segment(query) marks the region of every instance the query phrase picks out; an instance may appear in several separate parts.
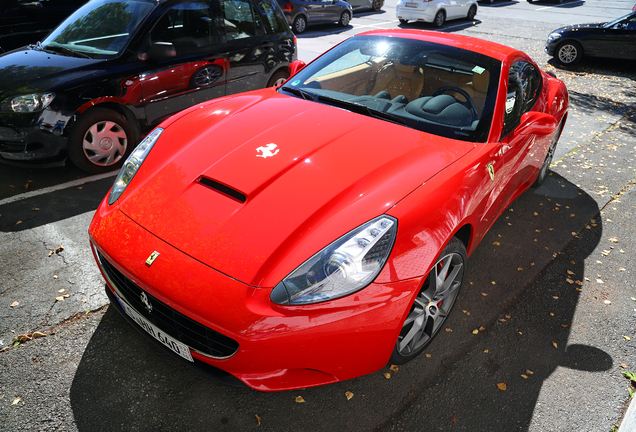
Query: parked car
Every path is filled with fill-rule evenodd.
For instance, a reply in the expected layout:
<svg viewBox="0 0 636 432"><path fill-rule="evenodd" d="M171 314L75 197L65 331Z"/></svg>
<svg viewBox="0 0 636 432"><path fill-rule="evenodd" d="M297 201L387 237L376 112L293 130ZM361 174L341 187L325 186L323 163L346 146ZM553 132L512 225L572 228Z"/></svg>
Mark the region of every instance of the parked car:
<svg viewBox="0 0 636 432"><path fill-rule="evenodd" d="M0 53L12 50L41 40L60 23L73 12L88 0L48 0L44 1L22 0L0 0Z"/></svg>
<svg viewBox="0 0 636 432"><path fill-rule="evenodd" d="M419 21L430 23L437 27L441 27L445 21L449 20L465 18L471 20L476 16L478 8L477 4L477 0L398 0L396 8L396 15L400 23L405 24L410 20Z"/></svg>
<svg viewBox="0 0 636 432"><path fill-rule="evenodd" d="M380 11L384 4L384 0L347 0L347 2L351 4L354 12L360 10L370 9L374 11Z"/></svg>
<svg viewBox="0 0 636 432"><path fill-rule="evenodd" d="M294 33L299 34L304 32L308 25L330 23L337 23L342 26L348 26L353 14L353 8L349 2L342 0L278 0L279 3L283 10L287 22L292 29Z"/></svg>
<svg viewBox="0 0 636 432"><path fill-rule="evenodd" d="M549 34L545 48L546 53L554 57L555 61L562 66L568 66L576 64L584 57L598 57L628 60L636 60L636 12L632 12L611 22L571 25L554 30Z"/></svg>
<svg viewBox="0 0 636 432"><path fill-rule="evenodd" d="M289 76L288 65L297 58L295 37L289 28L277 3L272 0L92 0L74 13L40 43L0 55L0 161L18 164L61 164L67 156L79 168L92 173L104 172L120 167L140 139L152 128L171 115L187 107L218 97L279 84Z"/></svg>
<svg viewBox="0 0 636 432"><path fill-rule="evenodd" d="M259 390L288 390L337 382L376 371L387 364L402 364L420 355L444 325L467 274L468 258L504 209L527 189L544 182L568 111L568 94L563 82L541 71L526 53L492 42L460 35L417 30L376 30L351 37L305 66L301 60L291 64L291 78L279 88L250 92L198 105L168 119L150 133L128 159L91 222L89 234L96 261L105 278L111 304L138 329L187 364Z"/></svg>

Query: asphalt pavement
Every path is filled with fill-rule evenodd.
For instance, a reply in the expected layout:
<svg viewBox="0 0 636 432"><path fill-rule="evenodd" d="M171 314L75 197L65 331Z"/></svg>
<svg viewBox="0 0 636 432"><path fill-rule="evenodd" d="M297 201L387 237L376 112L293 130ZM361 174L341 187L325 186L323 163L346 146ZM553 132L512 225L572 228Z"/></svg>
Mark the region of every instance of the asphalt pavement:
<svg viewBox="0 0 636 432"><path fill-rule="evenodd" d="M0 167L0 350L0 430L85 431L242 431L246 430L315 431L599 431L632 431L624 418L634 386L622 372L636 372L636 291L634 285L636 142L636 64L612 61L590 61L570 71L558 69L542 51L546 33L566 22L584 22L628 13L632 1L587 0L554 4L499 1L481 6L475 22L450 21L443 29L493 40L527 51L545 70L552 70L567 83L571 99L570 117L559 145L552 174L541 188L529 190L506 210L470 259L467 281L446 326L426 352L411 363L337 384L291 392L269 393L226 387L195 374L154 347L107 305L103 282L93 261L86 231L94 210L114 179L88 177L70 167L45 170L19 170ZM384 12L357 14L348 30L319 25L298 38L302 58L308 60L353 32L399 26L394 15L394 1L387 0ZM19 335L36 336L43 335L13 347L11 339ZM431 28L411 23L414 28Z"/></svg>

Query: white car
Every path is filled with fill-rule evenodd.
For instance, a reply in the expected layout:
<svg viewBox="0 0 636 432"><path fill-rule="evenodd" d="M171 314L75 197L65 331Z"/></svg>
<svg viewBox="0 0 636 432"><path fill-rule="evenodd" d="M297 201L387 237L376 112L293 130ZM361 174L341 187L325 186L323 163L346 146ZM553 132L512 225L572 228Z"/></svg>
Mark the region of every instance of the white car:
<svg viewBox="0 0 636 432"><path fill-rule="evenodd" d="M400 22L404 24L411 20L432 23L437 27L442 26L445 21L454 19L465 18L470 20L474 18L478 10L477 0L398 0L396 11L396 15Z"/></svg>

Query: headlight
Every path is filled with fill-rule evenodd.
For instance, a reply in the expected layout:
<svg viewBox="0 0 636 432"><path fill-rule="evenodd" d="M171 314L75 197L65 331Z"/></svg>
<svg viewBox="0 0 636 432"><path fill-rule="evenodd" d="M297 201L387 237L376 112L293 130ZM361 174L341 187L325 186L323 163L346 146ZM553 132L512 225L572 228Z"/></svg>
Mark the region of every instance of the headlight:
<svg viewBox="0 0 636 432"><path fill-rule="evenodd" d="M110 193L108 202L110 206L117 201L120 196L124 191L138 170L163 131L163 128L156 128L151 133L146 136L126 160L115 181Z"/></svg>
<svg viewBox="0 0 636 432"><path fill-rule="evenodd" d="M548 36L548 43L551 43L561 38L563 34L559 33L550 33Z"/></svg>
<svg viewBox="0 0 636 432"><path fill-rule="evenodd" d="M334 299L348 295L369 285L377 276L386 262L393 246L397 230L397 220L389 216L380 216L355 229L329 245L313 256L280 282L272 291L270 298L275 303L285 305L299 305L315 303Z"/></svg>
<svg viewBox="0 0 636 432"><path fill-rule="evenodd" d="M55 93L34 93L32 94L22 95L7 99L3 104L3 111L23 113L36 112L41 111L48 107L55 97Z"/></svg>

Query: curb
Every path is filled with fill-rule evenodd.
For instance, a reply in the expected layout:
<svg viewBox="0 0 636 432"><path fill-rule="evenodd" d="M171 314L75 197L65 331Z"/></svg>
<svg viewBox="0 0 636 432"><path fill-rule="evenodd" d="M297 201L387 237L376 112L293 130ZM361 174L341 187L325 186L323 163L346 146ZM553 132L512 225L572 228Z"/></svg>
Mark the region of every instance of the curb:
<svg viewBox="0 0 636 432"><path fill-rule="evenodd" d="M636 403L632 400L627 411L623 420L621 423L617 432L636 432Z"/></svg>

